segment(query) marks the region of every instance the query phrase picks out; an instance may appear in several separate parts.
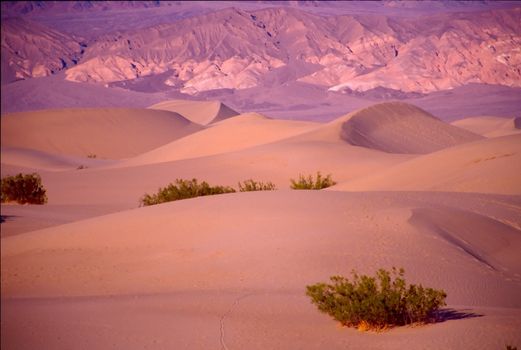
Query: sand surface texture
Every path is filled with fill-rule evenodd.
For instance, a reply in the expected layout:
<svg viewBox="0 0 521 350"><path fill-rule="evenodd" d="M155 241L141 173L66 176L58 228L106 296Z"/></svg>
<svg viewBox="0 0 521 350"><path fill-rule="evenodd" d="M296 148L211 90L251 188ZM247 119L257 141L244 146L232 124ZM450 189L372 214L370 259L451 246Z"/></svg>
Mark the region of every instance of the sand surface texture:
<svg viewBox="0 0 521 350"><path fill-rule="evenodd" d="M19 172L39 172L50 200L45 206L2 204L1 273L1 349L462 349L504 349L506 344L521 346L521 179L521 135L516 134L516 121L491 117L464 119L450 125L412 105L390 102L355 111L325 124L271 119L256 113L232 113L218 102L168 101L148 109L78 109L19 113L2 116L2 176ZM438 322L424 326L407 326L376 333L340 327L332 318L319 312L305 294L305 287L336 274L348 276L353 269L372 275L377 268L405 267L407 281L445 290L448 296ZM139 208L139 198L178 178L194 178L237 188L237 182L251 178L276 183L278 191L236 193L185 200ZM288 179L318 171L332 175L337 185L322 191L290 191Z"/></svg>

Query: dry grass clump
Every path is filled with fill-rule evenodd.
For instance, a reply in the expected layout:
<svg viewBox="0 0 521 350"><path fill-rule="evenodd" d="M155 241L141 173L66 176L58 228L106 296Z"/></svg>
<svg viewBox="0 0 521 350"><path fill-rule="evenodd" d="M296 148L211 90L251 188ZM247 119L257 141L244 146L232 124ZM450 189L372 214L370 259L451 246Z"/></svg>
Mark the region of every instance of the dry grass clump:
<svg viewBox="0 0 521 350"><path fill-rule="evenodd" d="M267 191L276 190L276 185L271 182L264 183L259 181L259 182L249 179L250 180L245 180L243 183L239 182L238 184L239 190L240 192L257 191Z"/></svg>
<svg viewBox="0 0 521 350"><path fill-rule="evenodd" d="M197 197L204 196L236 192L233 188L226 186L211 186L205 181L200 183L195 178L191 180L176 179L175 184L171 183L163 188L159 188L157 193L152 195L146 194L140 199L140 204L143 206L147 206L173 201Z"/></svg>
<svg viewBox="0 0 521 350"><path fill-rule="evenodd" d="M331 179L331 173L325 177L322 176L320 172L317 172L315 179L312 175L305 176L300 174L298 180L290 179L291 185L291 189L302 190L310 189L311 190L318 190L332 186L337 183Z"/></svg>
<svg viewBox="0 0 521 350"><path fill-rule="evenodd" d="M17 202L20 204L45 204L47 201L46 191L43 186L40 175L36 173L26 174L20 173L14 176L7 176L1 179L1 203L10 202Z"/></svg>
<svg viewBox="0 0 521 350"><path fill-rule="evenodd" d="M318 283L307 287L307 294L320 311L327 313L343 325L357 328L361 330L384 330L391 327L417 323L426 323L430 322L435 311L445 305L446 293L442 290L437 290L430 288L426 288L421 285L407 285L403 277L404 273L403 269L398 270L393 268L391 273L383 269L378 270L375 277L359 275L354 271L352 272L353 282L342 276L334 276L330 277L332 284Z"/></svg>

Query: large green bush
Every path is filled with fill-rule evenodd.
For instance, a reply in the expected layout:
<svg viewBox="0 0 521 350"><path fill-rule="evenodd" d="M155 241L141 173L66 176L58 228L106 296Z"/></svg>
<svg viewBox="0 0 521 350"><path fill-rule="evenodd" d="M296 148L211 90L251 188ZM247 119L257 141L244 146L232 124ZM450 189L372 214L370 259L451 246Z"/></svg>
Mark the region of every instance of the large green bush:
<svg viewBox="0 0 521 350"><path fill-rule="evenodd" d="M191 180L176 179L175 184L170 184L163 188L159 188L157 193L152 195L146 194L140 199L141 205L146 206L158 204L173 201L191 198L195 197L236 192L233 188L226 186L211 186L205 181L200 183L195 178Z"/></svg>
<svg viewBox="0 0 521 350"><path fill-rule="evenodd" d="M383 329L388 327L404 325L414 323L426 323L430 321L433 313L445 304L446 293L442 290L437 290L430 288L426 288L421 285L407 285L403 277L404 269L397 270L393 268L391 273L383 269L378 270L375 277L360 275L353 271L353 282L342 276L334 276L330 278L332 284L320 283L307 287L307 294L320 311L327 313L344 325L356 327L360 329Z"/></svg>
<svg viewBox="0 0 521 350"><path fill-rule="evenodd" d="M291 189L301 190L305 189L318 190L332 186L337 183L331 179L331 173L324 178L319 171L317 174L315 180L312 175L305 176L301 174L298 180L290 179L291 183Z"/></svg>
<svg viewBox="0 0 521 350"><path fill-rule="evenodd" d="M41 177L37 173L27 174L20 173L14 176L7 176L1 179L1 203L15 201L21 204L43 204L47 202L46 190L44 188L41 181Z"/></svg>
<svg viewBox="0 0 521 350"><path fill-rule="evenodd" d="M275 190L276 188L275 184L271 182L264 183L262 182L257 182L251 179L247 180L246 179L243 183L239 182L238 184L239 190L240 192L255 191L264 191Z"/></svg>

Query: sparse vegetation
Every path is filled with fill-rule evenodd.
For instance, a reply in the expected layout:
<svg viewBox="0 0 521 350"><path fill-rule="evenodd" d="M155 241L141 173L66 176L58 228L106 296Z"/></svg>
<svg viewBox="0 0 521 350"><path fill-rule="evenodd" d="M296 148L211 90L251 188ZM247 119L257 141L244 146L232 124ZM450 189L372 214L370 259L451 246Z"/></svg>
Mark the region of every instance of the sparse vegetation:
<svg viewBox="0 0 521 350"><path fill-rule="evenodd" d="M247 180L246 179L243 183L239 182L238 184L239 190L240 192L257 191L265 191L276 190L276 185L271 182L264 183L262 182L257 182L251 179Z"/></svg>
<svg viewBox="0 0 521 350"><path fill-rule="evenodd" d="M97 155L95 154L89 154L88 153L87 158L97 158Z"/></svg>
<svg viewBox="0 0 521 350"><path fill-rule="evenodd" d="M140 202L142 206L147 206L173 201L203 196L237 192L233 188L226 186L211 186L205 181L200 183L195 178L191 180L176 179L175 184L171 183L167 186L159 189L157 193L152 195L146 194L141 198Z"/></svg>
<svg viewBox="0 0 521 350"><path fill-rule="evenodd" d="M295 179L290 179L291 183L291 189L302 190L309 189L314 190L318 190L332 186L337 183L331 179L331 173L325 177L322 176L320 172L317 172L316 179L314 179L312 175L305 176L301 174L299 177L298 181L294 180Z"/></svg>
<svg viewBox="0 0 521 350"><path fill-rule="evenodd" d="M7 176L1 179L1 203L14 201L22 204L45 204L47 201L46 191L42 185L41 178L37 173L27 174L20 173L15 176Z"/></svg>
<svg viewBox="0 0 521 350"><path fill-rule="evenodd" d="M77 168L77 170L87 169L88 167L83 165L79 165Z"/></svg>
<svg viewBox="0 0 521 350"><path fill-rule="evenodd" d="M506 346L506 350L517 350L517 346L507 345Z"/></svg>
<svg viewBox="0 0 521 350"><path fill-rule="evenodd" d="M330 278L332 284L318 283L307 287L307 294L319 310L328 314L345 326L356 327L361 330L380 330L395 326L399 326L414 323L426 323L432 320L433 313L445 304L446 293L442 290L437 290L430 288L426 288L421 285L407 285L403 278L404 270L393 268L391 273L383 269L378 270L375 277L359 275L354 271L352 272L353 282L342 276L334 276Z"/></svg>

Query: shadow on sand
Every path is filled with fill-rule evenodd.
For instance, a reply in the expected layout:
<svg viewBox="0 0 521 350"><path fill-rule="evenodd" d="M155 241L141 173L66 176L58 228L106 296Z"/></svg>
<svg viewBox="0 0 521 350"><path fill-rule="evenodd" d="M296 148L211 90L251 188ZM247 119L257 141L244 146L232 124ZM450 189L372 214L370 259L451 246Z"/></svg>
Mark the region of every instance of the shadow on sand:
<svg viewBox="0 0 521 350"><path fill-rule="evenodd" d="M478 314L473 312L469 309L458 310L450 308L445 308L437 311L434 316L435 318L435 323L445 322L451 320L457 320L471 318L482 317L485 315Z"/></svg>
<svg viewBox="0 0 521 350"><path fill-rule="evenodd" d="M0 223L3 223L7 221L10 221L17 217L16 215L0 215Z"/></svg>

